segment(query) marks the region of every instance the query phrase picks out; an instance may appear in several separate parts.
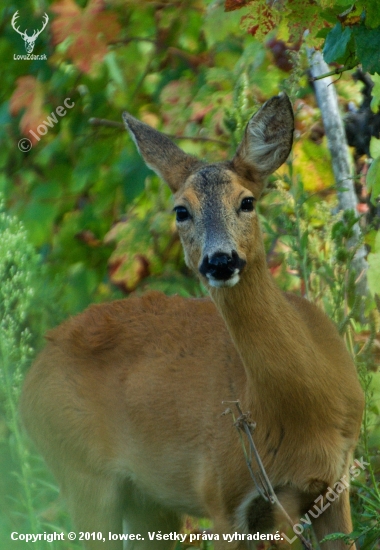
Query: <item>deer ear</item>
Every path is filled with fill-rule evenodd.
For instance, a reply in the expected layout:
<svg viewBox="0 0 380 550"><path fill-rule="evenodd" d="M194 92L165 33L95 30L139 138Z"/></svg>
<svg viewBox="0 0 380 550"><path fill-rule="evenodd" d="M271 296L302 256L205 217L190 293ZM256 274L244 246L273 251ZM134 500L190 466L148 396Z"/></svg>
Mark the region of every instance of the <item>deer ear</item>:
<svg viewBox="0 0 380 550"><path fill-rule="evenodd" d="M267 176L271 174L283 164L289 155L292 146L294 127L294 117L291 102L286 94L282 93L277 96L270 98L252 117L247 125L244 137L232 161L235 170L247 179L256 182L258 178L262 183Z"/></svg>
<svg viewBox="0 0 380 550"><path fill-rule="evenodd" d="M185 153L179 148L165 135L133 117L129 113L123 112L123 118L125 125L137 147L138 150L148 167L155 171L158 176L166 181L173 193L175 193L196 167L202 163L199 160L192 156Z"/></svg>

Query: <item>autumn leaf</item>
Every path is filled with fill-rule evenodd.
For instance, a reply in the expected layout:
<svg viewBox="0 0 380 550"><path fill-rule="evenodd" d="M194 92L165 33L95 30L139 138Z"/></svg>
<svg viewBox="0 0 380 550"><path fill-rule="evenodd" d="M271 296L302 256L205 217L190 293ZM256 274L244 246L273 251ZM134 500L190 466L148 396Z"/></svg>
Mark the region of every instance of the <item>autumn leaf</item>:
<svg viewBox="0 0 380 550"><path fill-rule="evenodd" d="M83 72L90 72L95 63L102 61L108 50L108 44L120 33L120 27L118 23L116 14L105 13L105 4L104 0L90 0L86 8L82 9L72 0L59 0L52 5L51 11L57 15L51 26L54 45L60 44L69 38L70 44L66 52L66 57L70 58L75 65Z"/></svg>
<svg viewBox="0 0 380 550"><path fill-rule="evenodd" d="M225 12L233 11L244 7L248 4L252 2L254 0L225 0Z"/></svg>
<svg viewBox="0 0 380 550"><path fill-rule="evenodd" d="M150 263L146 256L139 254L124 254L124 255L115 260L110 259L108 266L108 271L111 282L125 293L133 292L141 282L142 280L150 275Z"/></svg>
<svg viewBox="0 0 380 550"><path fill-rule="evenodd" d="M17 79L17 86L10 100L10 112L12 116L16 116L21 110L25 108L25 112L20 121L20 130L23 135L27 135L30 140L34 143L38 140L33 135L29 133L31 129L35 134L37 128L43 121L45 114L43 108L44 92L42 83L32 76L24 76Z"/></svg>
<svg viewBox="0 0 380 550"><path fill-rule="evenodd" d="M295 171L301 178L304 184L305 190L309 192L317 192L327 188L332 185L334 181L329 154L325 140L319 145L308 139L296 143L293 149L293 153L298 162Z"/></svg>
<svg viewBox="0 0 380 550"><path fill-rule="evenodd" d="M249 13L241 18L241 23L248 33L260 40L264 37L276 27L280 20L279 14L270 6L267 5L265 0L258 0L251 9Z"/></svg>
<svg viewBox="0 0 380 550"><path fill-rule="evenodd" d="M90 247L97 247L101 246L102 242L98 239L97 239L95 235L92 231L88 230L83 230L75 234L75 238Z"/></svg>

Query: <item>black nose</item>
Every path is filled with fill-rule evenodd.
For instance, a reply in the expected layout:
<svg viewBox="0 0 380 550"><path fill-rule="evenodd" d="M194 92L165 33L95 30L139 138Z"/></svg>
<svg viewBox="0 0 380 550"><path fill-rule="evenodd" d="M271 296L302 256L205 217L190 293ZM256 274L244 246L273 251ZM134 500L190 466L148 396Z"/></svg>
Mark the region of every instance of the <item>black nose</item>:
<svg viewBox="0 0 380 550"><path fill-rule="evenodd" d="M200 273L206 277L210 276L215 279L220 280L228 280L235 273L236 269L241 270L244 266L246 262L239 257L236 251L232 251L231 255L224 253L216 253L210 257L205 256L199 269Z"/></svg>

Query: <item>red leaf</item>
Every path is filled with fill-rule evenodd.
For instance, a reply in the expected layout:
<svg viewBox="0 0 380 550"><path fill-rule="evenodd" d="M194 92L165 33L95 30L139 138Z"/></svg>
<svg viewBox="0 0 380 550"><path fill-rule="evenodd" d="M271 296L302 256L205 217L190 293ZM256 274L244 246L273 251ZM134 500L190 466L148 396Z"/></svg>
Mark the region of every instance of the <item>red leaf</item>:
<svg viewBox="0 0 380 550"><path fill-rule="evenodd" d="M34 143L38 140L28 131L32 130L36 134L36 129L43 121L45 114L43 110L44 93L42 84L33 76L24 76L17 79L17 86L10 99L10 113L14 116L18 114L25 107L25 112L20 121L20 129L22 134L27 136Z"/></svg>
<svg viewBox="0 0 380 550"><path fill-rule="evenodd" d="M102 242L98 239L96 237L92 231L88 230L83 230L76 234L75 233L75 238L87 245L87 246L92 247L97 247L101 246Z"/></svg>
<svg viewBox="0 0 380 550"><path fill-rule="evenodd" d="M253 1L254 0L225 0L225 12L233 11L244 7Z"/></svg>
<svg viewBox="0 0 380 550"><path fill-rule="evenodd" d="M251 36L257 36L260 40L275 28L277 23L279 22L279 14L270 6L266 4L265 0L260 0L255 6L254 11L251 9L249 14L242 17L241 22Z"/></svg>
<svg viewBox="0 0 380 550"><path fill-rule="evenodd" d="M51 9L57 16L51 26L54 44L61 43L70 37L71 43L67 50L66 55L82 72L90 72L96 62L101 62L108 51L108 44L119 34L120 30L116 15L111 13L104 13L105 5L104 0L90 0L86 8L82 9L72 0L59 0L52 5Z"/></svg>

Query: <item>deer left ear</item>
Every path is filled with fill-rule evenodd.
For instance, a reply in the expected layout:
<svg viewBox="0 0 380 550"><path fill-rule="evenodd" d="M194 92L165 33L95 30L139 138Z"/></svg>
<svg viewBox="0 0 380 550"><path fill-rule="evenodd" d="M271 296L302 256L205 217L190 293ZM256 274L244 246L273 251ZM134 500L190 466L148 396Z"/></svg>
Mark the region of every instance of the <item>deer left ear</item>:
<svg viewBox="0 0 380 550"><path fill-rule="evenodd" d="M123 118L125 125L136 145L147 166L156 172L159 177L166 181L173 193L177 191L195 168L200 166L202 163L194 157L185 153L171 141L168 137L144 123L138 120L128 113L124 111Z"/></svg>
<svg viewBox="0 0 380 550"><path fill-rule="evenodd" d="M291 102L286 94L282 93L277 96L270 98L253 116L247 124L244 137L232 161L235 170L247 179L257 182L257 178L262 181L282 165L288 157L293 143L294 117Z"/></svg>

